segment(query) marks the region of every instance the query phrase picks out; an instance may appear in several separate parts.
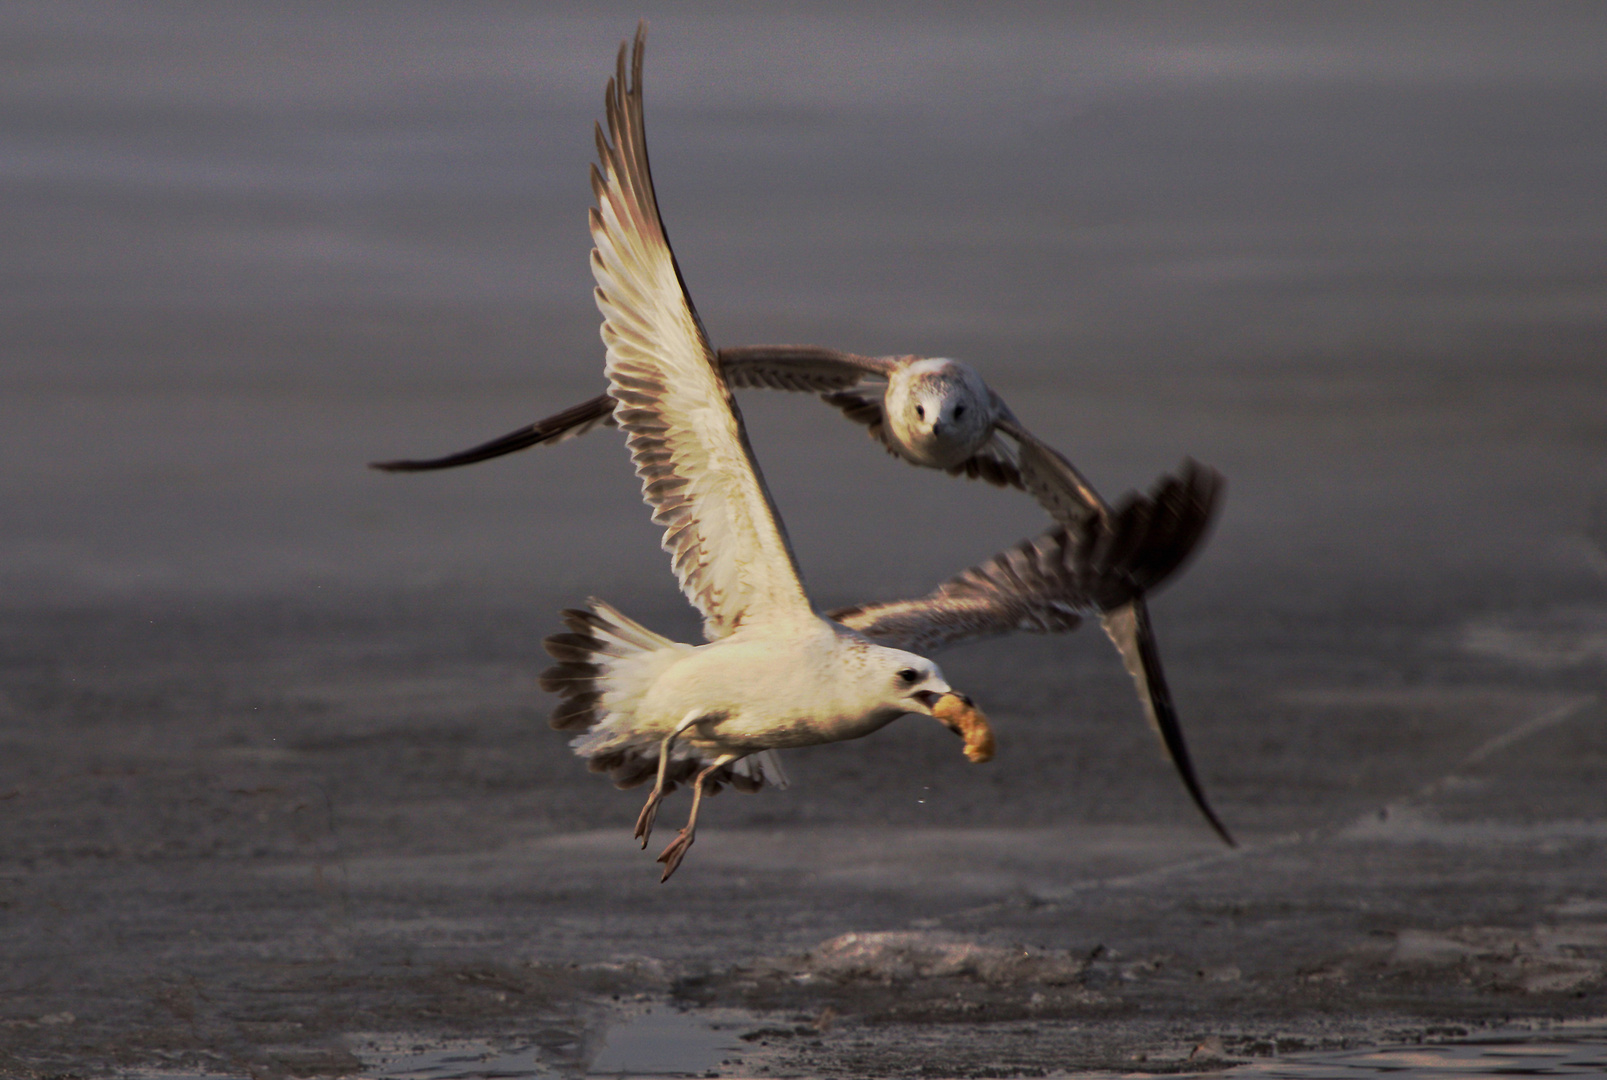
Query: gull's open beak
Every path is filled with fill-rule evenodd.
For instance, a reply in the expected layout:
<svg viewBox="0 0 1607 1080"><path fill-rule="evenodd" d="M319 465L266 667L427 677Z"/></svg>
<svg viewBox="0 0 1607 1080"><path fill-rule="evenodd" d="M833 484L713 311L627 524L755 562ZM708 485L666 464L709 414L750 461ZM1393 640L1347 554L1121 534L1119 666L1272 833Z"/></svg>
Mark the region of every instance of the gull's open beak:
<svg viewBox="0 0 1607 1080"><path fill-rule="evenodd" d="M995 738L987 717L965 696L951 691L940 696L931 707L931 714L951 730L964 737L964 753L970 761L977 763L989 761L995 753Z"/></svg>

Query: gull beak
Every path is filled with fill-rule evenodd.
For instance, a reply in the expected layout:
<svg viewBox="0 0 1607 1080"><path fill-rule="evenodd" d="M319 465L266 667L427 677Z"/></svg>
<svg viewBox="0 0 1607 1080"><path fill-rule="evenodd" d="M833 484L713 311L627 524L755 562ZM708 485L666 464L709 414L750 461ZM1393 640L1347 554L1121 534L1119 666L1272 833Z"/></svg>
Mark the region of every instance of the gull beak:
<svg viewBox="0 0 1607 1080"><path fill-rule="evenodd" d="M951 730L962 736L964 740L964 753L971 762L978 763L989 761L995 753L995 738L987 717L978 709L967 696L951 691L940 696L931 707L931 714Z"/></svg>

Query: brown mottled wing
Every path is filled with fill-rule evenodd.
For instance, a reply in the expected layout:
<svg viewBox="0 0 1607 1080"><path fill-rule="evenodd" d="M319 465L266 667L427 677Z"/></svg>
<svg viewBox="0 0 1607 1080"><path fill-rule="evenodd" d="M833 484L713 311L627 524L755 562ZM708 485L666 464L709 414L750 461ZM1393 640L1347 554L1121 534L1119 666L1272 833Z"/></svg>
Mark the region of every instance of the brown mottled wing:
<svg viewBox="0 0 1607 1080"><path fill-rule="evenodd" d="M1012 632L1056 633L1077 628L1083 616L1120 608L1164 582L1194 550L1212 520L1221 490L1221 477L1213 471L1186 460L1178 475L1163 477L1147 497L1131 492L1108 518L1087 517L1075 531L1060 524L948 579L925 597L840 609L828 615L877 642L903 648L925 649Z"/></svg>
<svg viewBox="0 0 1607 1080"><path fill-rule="evenodd" d="M842 390L856 385L868 378L886 378L896 364L892 358L863 356L817 346L803 345L728 347L719 351L718 358L721 369L730 386L738 388L762 388L825 393Z"/></svg>
<svg viewBox="0 0 1607 1080"><path fill-rule="evenodd" d="M791 551L751 453L738 410L687 295L657 208L649 169L642 110L641 79L645 26L638 27L627 84L624 46L606 96L609 140L598 127L597 144L601 167L590 174L597 205L589 214L594 246L591 259L602 325L615 421L623 428L655 522L667 528L663 541L683 592L704 616L705 632L711 640L728 634L746 621L811 616Z"/></svg>
<svg viewBox="0 0 1607 1080"><path fill-rule="evenodd" d="M1065 528L1058 526L1033 539L1022 542L951 578L922 598L836 609L827 615L879 644L922 652L963 641L979 639L1014 632L1055 633L1074 629L1095 609L1079 570L1078 550L1087 548L1089 539L1073 539Z"/></svg>
<svg viewBox="0 0 1607 1080"><path fill-rule="evenodd" d="M1089 517L1075 531L1060 524L948 579L925 597L840 609L828 615L880 643L916 650L1013 632L1055 633L1074 629L1084 616L1111 611L1162 585L1196 549L1214 517L1223 485L1219 473L1186 460L1176 475L1163 477L1147 496L1131 492L1105 520Z"/></svg>

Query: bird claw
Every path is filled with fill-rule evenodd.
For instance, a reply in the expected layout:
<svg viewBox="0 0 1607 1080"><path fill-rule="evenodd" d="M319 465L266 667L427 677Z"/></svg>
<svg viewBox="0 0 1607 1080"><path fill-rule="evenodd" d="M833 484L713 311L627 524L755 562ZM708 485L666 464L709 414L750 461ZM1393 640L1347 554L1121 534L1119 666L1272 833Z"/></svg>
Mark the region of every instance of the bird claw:
<svg viewBox="0 0 1607 1080"><path fill-rule="evenodd" d="M694 840L695 832L686 829L682 829L675 840L670 843L656 861L666 864L661 878L661 883L665 882L675 872Z"/></svg>
<svg viewBox="0 0 1607 1080"><path fill-rule="evenodd" d="M660 800L660 796L656 791L648 800L638 817L633 836L641 841L641 846L644 850L648 844Z"/></svg>

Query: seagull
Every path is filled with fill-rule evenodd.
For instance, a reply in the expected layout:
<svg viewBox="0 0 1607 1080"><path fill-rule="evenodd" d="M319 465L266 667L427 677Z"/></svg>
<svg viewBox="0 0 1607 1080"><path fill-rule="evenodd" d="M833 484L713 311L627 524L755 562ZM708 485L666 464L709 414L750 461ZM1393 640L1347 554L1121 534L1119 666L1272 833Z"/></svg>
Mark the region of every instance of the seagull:
<svg viewBox="0 0 1607 1080"><path fill-rule="evenodd" d="M666 882L692 846L706 783L727 776L737 788L755 790L772 774L773 750L863 737L907 713L929 714L964 737L968 758L991 759L994 741L986 717L923 656L874 643L846 626L819 616L808 602L785 531L750 449L741 416L687 292L658 211L647 156L641 99L645 22L636 31L628 79L624 43L604 98L608 132L595 129L599 162L590 172L597 205L590 210L591 258L615 422L625 431L632 458L682 591L703 617L705 644L696 647L657 635L600 600L563 614L568 630L546 640L556 664L541 675L541 686L561 697L553 725L580 732L571 745L595 770L656 779L634 831L646 847L659 805L676 781L692 776L693 800L687 824L659 857Z"/></svg>
<svg viewBox="0 0 1607 1080"><path fill-rule="evenodd" d="M1031 433L970 365L955 359L916 356L865 356L814 345L763 345L720 349L715 358L729 386L814 392L860 425L892 455L913 464L1030 491L1057 520L1086 518L1101 504L1096 492L1065 458ZM534 446L559 443L604 426L615 426L616 401L606 393L463 451L428 459L400 459L370 463L372 468L390 472L432 471L482 462Z"/></svg>

